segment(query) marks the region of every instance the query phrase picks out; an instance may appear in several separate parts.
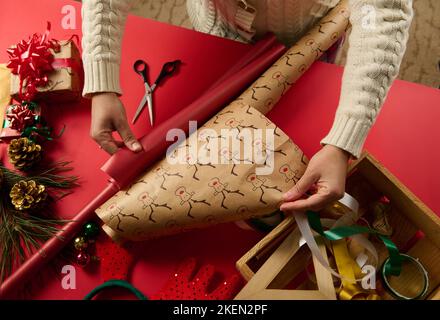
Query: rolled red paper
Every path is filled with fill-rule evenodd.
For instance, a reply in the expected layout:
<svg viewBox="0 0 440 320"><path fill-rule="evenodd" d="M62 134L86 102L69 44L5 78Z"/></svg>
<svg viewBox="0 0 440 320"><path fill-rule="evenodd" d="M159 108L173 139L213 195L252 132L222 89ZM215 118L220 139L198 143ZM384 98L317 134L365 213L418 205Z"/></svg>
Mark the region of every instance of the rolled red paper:
<svg viewBox="0 0 440 320"><path fill-rule="evenodd" d="M247 65L253 62L254 60L270 50L272 48L276 46L280 46L280 45L276 38L274 34L269 33L257 42L255 44L252 49L239 60L235 65L230 68L214 83L210 86L208 90L216 87L232 76L236 73L240 71Z"/></svg>
<svg viewBox="0 0 440 320"><path fill-rule="evenodd" d="M152 164L165 154L167 147L173 143L173 141L166 141L166 136L168 131L173 128L178 128L187 131L189 121L197 121L199 125L204 124L207 120L224 107L238 95L260 75L272 65L283 53L286 49L282 44L275 44L268 52L255 59L252 64L249 64L214 88L212 88L188 106L177 113L172 117L157 126L155 130L141 138L140 141L145 151L139 153L135 153L125 148L121 149L106 162L101 169L109 175L112 180L119 188L123 188L129 184Z"/></svg>

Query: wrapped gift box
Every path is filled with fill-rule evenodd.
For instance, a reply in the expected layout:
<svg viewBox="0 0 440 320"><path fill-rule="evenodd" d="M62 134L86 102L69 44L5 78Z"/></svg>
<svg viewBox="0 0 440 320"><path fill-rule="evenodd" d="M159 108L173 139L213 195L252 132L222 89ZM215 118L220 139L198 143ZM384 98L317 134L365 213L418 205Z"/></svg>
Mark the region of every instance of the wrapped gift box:
<svg viewBox="0 0 440 320"><path fill-rule="evenodd" d="M19 131L9 128L9 122L6 118L5 114L3 114L2 117L1 123L2 125L0 129L0 140L7 140L5 141L12 139L17 138L21 136L21 134Z"/></svg>
<svg viewBox="0 0 440 320"><path fill-rule="evenodd" d="M83 75L81 57L80 53L74 41L60 40L60 51L58 52L51 51L54 56L54 63L52 64L55 70L48 74L49 82L45 87L38 87L38 93L35 98L35 100L39 100L43 99L46 101L59 102L77 101L81 96ZM20 83L18 75L11 74L11 96L15 99L19 99ZM25 84L23 89L25 92Z"/></svg>
<svg viewBox="0 0 440 320"><path fill-rule="evenodd" d="M8 119L7 115L8 111L11 107L10 105L4 108L4 112L2 109L2 115L0 118L1 123L0 121L1 126L0 131L0 141L3 141L2 140L7 142L12 139L16 138L21 137L22 133L20 131L10 128L10 122ZM38 104L37 104L34 110L33 110L35 115L38 116L42 116L43 112L41 111L44 109L42 105Z"/></svg>
<svg viewBox="0 0 440 320"><path fill-rule="evenodd" d="M389 222L394 231L391 238L401 251L419 260L428 272L429 280L429 288L425 299L440 299L440 274L439 270L440 260L440 218L433 212L392 174L369 153L364 153L359 159L351 164L347 181L346 191L358 200L360 205L359 210L360 214L366 214L372 202L383 196L387 197L390 201L391 207L389 214ZM237 261L236 267L245 279L249 281L279 246L295 228L295 220L289 217L280 224ZM285 266L275 279L270 283L270 288L283 288L292 283L293 278L297 280L296 284L298 289L313 289L310 283L304 275L304 271L310 263L310 252L306 246L302 246L295 255ZM404 279L397 280L410 290L412 286L417 287L418 276L405 271ZM382 245L377 245L380 266L388 255L387 249ZM385 299L393 299L386 291L381 297Z"/></svg>

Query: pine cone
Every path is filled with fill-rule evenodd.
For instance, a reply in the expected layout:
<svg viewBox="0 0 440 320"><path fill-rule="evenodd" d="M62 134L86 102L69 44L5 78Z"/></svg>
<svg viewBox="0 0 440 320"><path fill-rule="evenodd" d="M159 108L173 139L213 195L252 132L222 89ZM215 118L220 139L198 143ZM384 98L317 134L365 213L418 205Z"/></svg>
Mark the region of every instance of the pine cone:
<svg viewBox="0 0 440 320"><path fill-rule="evenodd" d="M29 180L27 181L21 180L12 187L9 195L12 203L17 210L22 210L33 209L40 205L42 205L47 198L47 192L45 186L41 184L37 184L34 180Z"/></svg>
<svg viewBox="0 0 440 320"><path fill-rule="evenodd" d="M10 143L8 151L10 162L14 165L16 169L24 171L29 169L36 163L41 159L41 153L42 149L40 145L35 143L28 139L29 138L24 137L24 138L13 139Z"/></svg>

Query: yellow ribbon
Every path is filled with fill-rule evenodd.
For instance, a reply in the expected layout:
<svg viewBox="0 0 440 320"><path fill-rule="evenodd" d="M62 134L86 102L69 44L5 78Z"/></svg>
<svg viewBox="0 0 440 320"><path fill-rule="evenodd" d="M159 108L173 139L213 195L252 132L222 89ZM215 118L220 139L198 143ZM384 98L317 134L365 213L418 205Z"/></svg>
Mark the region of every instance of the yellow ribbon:
<svg viewBox="0 0 440 320"><path fill-rule="evenodd" d="M332 241L333 251L338 271L342 277L341 282L341 287L338 292L339 300L380 300L381 298L375 293L371 291L363 289L355 280L363 277L362 270L350 255L348 251L346 240L342 239L343 240Z"/></svg>

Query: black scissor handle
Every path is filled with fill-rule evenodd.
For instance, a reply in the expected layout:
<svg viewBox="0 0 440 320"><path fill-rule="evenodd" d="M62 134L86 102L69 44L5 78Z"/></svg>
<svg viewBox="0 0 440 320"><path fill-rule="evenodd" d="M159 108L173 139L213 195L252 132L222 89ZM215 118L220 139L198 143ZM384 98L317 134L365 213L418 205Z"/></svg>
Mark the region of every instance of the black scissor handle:
<svg viewBox="0 0 440 320"><path fill-rule="evenodd" d="M140 75L141 75L144 81L144 82L148 83L147 72L148 67L147 63L143 60L136 60L133 66L134 71Z"/></svg>
<svg viewBox="0 0 440 320"><path fill-rule="evenodd" d="M158 86L165 78L170 76L176 71L178 67L181 63L181 60L174 60L176 61L167 62L164 64L162 68L160 73L155 82L155 85Z"/></svg>

